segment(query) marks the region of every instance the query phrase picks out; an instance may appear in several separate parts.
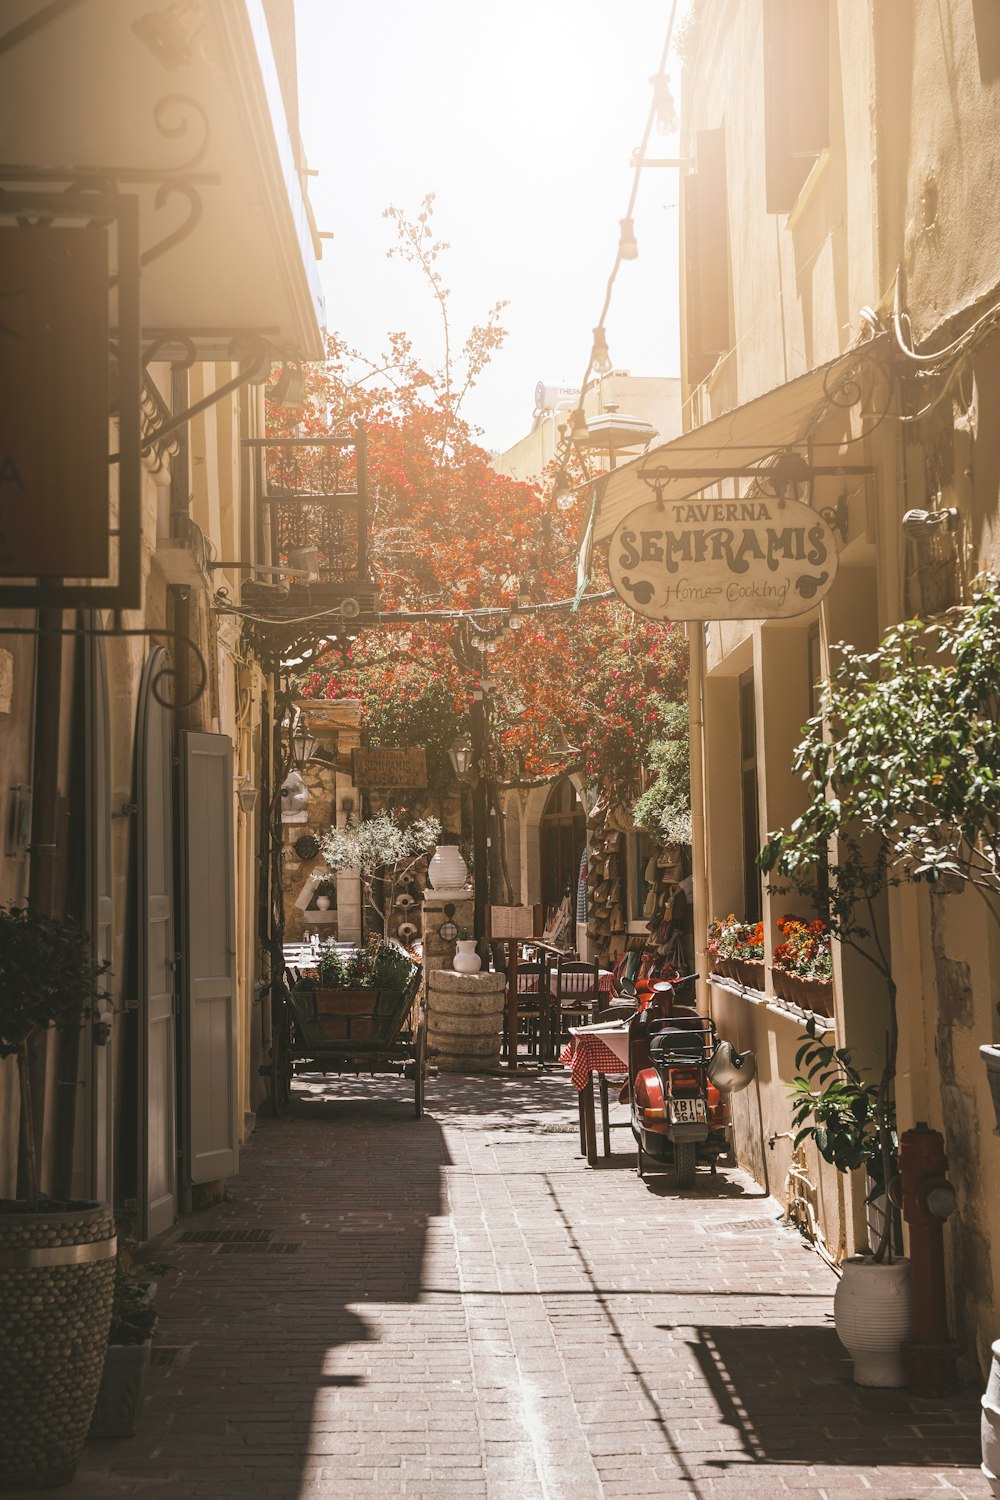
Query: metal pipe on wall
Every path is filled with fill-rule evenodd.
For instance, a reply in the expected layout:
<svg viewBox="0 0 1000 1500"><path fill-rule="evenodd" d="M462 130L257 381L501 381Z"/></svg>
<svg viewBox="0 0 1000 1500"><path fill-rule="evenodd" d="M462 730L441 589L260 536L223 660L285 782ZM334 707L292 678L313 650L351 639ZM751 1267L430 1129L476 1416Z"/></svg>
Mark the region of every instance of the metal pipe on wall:
<svg viewBox="0 0 1000 1500"><path fill-rule="evenodd" d="M707 823L704 796L704 703L705 647L704 625L695 621L689 628L689 687L690 788L692 828L692 898L695 968L697 975L697 1002L700 1013L709 1014L710 1008L707 943L708 905Z"/></svg>

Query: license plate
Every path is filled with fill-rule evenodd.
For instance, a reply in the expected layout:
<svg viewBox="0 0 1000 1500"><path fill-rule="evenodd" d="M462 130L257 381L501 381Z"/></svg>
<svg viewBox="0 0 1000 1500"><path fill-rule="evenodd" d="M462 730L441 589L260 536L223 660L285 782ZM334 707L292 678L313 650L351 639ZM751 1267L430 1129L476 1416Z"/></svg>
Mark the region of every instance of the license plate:
<svg viewBox="0 0 1000 1500"><path fill-rule="evenodd" d="M671 1098L670 1103L670 1118L672 1123L697 1123L706 1121L707 1117L705 1102L702 1098L685 1099Z"/></svg>

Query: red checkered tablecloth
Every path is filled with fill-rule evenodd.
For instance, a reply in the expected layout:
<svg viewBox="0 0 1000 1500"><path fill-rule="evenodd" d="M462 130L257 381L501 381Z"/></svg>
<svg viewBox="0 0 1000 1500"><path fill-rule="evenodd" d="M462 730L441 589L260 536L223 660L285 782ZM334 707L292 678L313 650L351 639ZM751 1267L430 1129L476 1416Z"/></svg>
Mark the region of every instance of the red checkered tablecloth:
<svg viewBox="0 0 1000 1500"><path fill-rule="evenodd" d="M596 1072L612 1076L622 1076L628 1071L622 1061L597 1036L575 1035L560 1055L560 1062L571 1069L571 1079L576 1089L581 1092L587 1085L591 1073Z"/></svg>

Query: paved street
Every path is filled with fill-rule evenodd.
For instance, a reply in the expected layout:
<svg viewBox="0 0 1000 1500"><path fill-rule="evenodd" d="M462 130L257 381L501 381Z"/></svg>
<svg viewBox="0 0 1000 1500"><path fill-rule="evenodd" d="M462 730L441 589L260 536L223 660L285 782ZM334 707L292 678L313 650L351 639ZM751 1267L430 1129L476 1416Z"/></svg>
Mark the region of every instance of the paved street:
<svg viewBox="0 0 1000 1500"><path fill-rule="evenodd" d="M104 1500L110 1496L170 1496L172 1500L292 1500L299 1496L457 1497L523 1500L651 1495L716 1500L788 1495L800 1500L907 1500L987 1496L978 1468L978 1390L945 1405L854 1388L830 1323L834 1278L793 1232L777 1227L774 1204L737 1172L700 1177L696 1191L679 1199L669 1177L638 1182L625 1129L613 1133L617 1156L593 1172L581 1164L569 1081L561 1076L522 1082L444 1078L431 1081L428 1118L415 1123L408 1095L392 1082L312 1081L283 1121L262 1119L246 1150L231 1202L183 1221L154 1248L178 1269L160 1290L161 1331L141 1433L135 1440L91 1443L66 1500Z"/></svg>

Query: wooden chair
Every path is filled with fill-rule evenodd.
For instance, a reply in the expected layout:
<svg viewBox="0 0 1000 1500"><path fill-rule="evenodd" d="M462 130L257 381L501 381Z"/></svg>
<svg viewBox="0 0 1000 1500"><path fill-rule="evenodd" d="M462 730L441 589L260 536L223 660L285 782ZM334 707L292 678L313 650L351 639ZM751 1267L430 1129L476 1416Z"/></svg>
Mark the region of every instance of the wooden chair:
<svg viewBox="0 0 1000 1500"><path fill-rule="evenodd" d="M600 1005L599 974L597 966L580 960L559 959L556 973L556 987L553 999L553 1046L569 1039L568 1028L574 1025L582 1025L591 1023Z"/></svg>
<svg viewBox="0 0 1000 1500"><path fill-rule="evenodd" d="M516 969L517 1029L512 1045L517 1049L522 1036L525 1040L529 1056L542 1056L550 1001L548 967L539 962L519 962ZM509 1059L511 1042L509 1031L509 1007L505 1004L503 1030L502 1056Z"/></svg>

